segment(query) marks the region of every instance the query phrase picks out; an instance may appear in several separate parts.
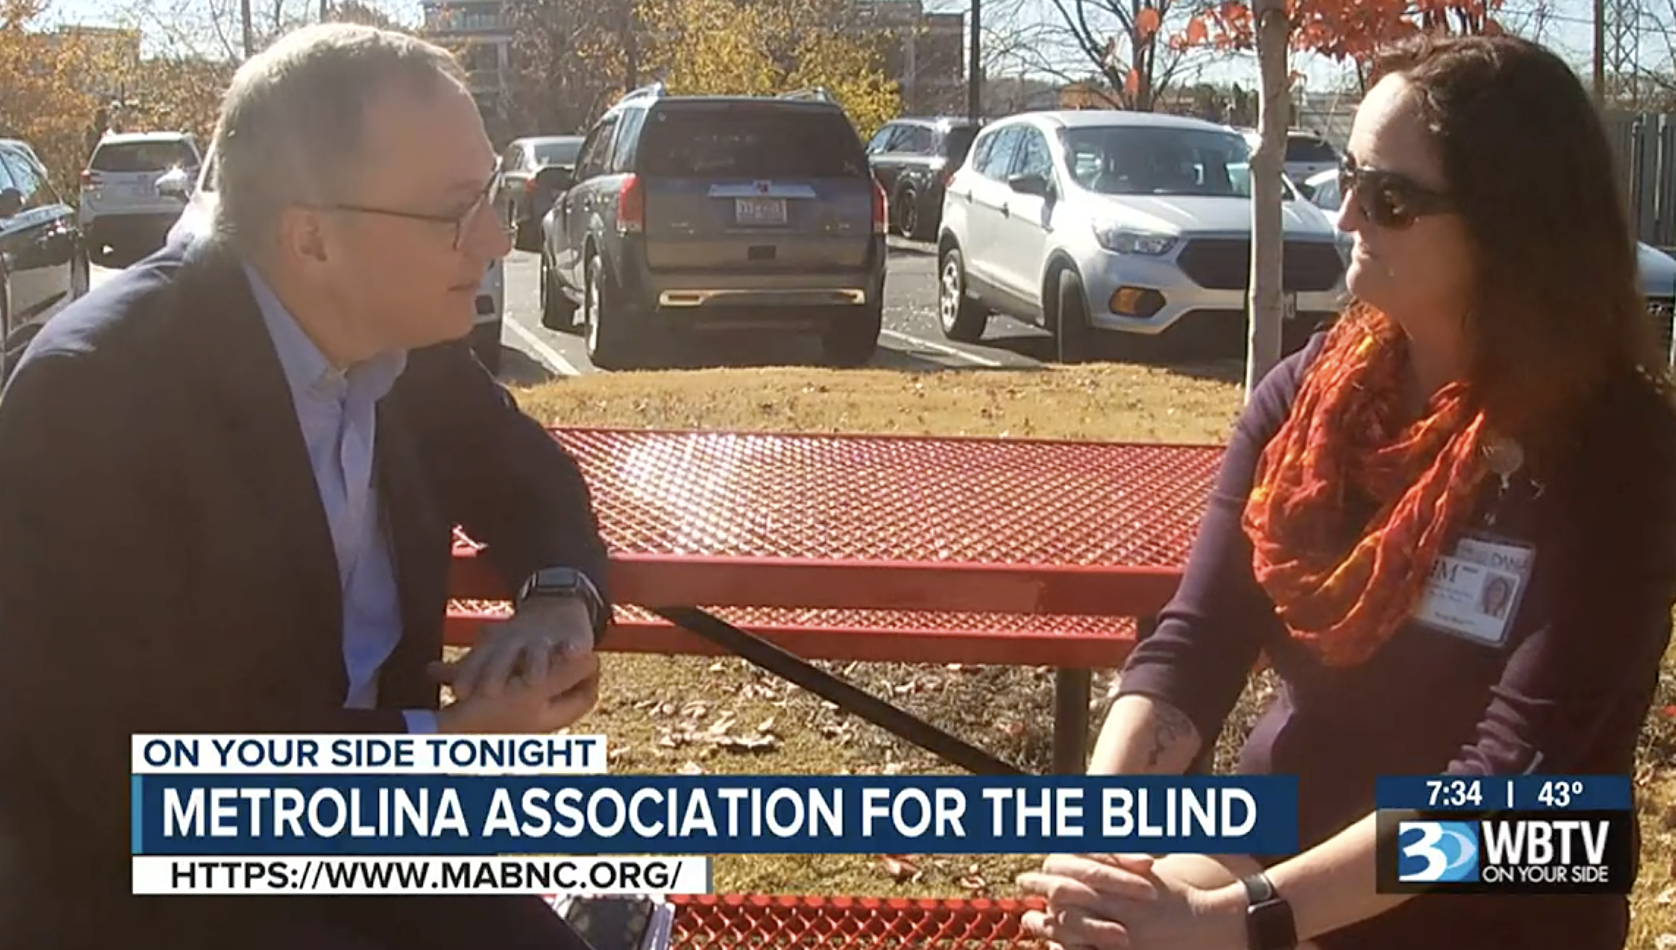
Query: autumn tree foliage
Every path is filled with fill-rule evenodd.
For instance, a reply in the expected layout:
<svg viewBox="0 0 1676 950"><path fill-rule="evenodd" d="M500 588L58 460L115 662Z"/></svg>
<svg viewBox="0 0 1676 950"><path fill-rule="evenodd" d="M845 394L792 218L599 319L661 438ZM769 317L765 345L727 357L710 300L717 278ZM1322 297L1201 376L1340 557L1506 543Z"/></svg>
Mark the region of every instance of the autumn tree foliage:
<svg viewBox="0 0 1676 950"><path fill-rule="evenodd" d="M647 71L663 81L671 93L770 95L804 88L823 87L839 101L863 136L869 136L881 125L901 112L901 96L896 82L884 73L881 43L890 42L891 31L862 17L850 0L648 0L644 13Z"/></svg>
<svg viewBox="0 0 1676 950"><path fill-rule="evenodd" d="M1191 46L1172 42L1166 31L1166 22L1180 22L1179 16L1190 4L1176 0L1050 0L1060 22L1059 26L1110 85L1117 103L1124 109L1152 112L1161 93L1171 86Z"/></svg>
<svg viewBox="0 0 1676 950"><path fill-rule="evenodd" d="M628 80L629 40L636 13L633 0L598 0L592 3L577 3L570 0L522 0L504 8L513 38L508 110L512 127L520 134L580 132L608 106L610 98L622 92ZM471 50L458 51L469 64Z"/></svg>

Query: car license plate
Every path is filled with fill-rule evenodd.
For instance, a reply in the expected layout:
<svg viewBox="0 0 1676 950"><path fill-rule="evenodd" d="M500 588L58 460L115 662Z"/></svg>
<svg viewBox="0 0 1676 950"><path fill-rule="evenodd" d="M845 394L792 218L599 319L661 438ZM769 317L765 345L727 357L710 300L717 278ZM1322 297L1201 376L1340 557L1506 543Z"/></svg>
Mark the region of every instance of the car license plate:
<svg viewBox="0 0 1676 950"><path fill-rule="evenodd" d="M735 200L736 223L740 225L755 226L771 226L784 225L787 219L785 199L781 198L739 198Z"/></svg>

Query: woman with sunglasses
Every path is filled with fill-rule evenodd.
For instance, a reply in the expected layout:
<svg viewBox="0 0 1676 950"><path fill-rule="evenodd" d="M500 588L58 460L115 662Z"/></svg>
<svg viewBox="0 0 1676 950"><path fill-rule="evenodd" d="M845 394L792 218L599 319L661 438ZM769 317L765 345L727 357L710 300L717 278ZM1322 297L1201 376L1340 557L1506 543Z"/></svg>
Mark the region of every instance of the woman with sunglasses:
<svg viewBox="0 0 1676 950"><path fill-rule="evenodd" d="M1347 278L1353 300L1337 322L1269 376L1242 413L1177 595L1127 663L1091 763L1092 773L1184 773L1209 753L1254 664L1265 655L1284 684L1243 747L1240 771L1299 776L1301 853L1291 857L1055 856L1020 884L1050 901L1026 926L1066 947L1375 950L1605 950L1624 946L1629 914L1625 897L1402 896L1375 892L1375 778L1382 775L1628 774L1669 634L1676 589L1676 418L1663 358L1636 285L1636 257L1602 123L1578 79L1558 57L1522 39L1499 37L1416 38L1388 52L1353 122L1340 226L1356 238ZM1508 585L1498 609L1484 609L1486 583Z"/></svg>

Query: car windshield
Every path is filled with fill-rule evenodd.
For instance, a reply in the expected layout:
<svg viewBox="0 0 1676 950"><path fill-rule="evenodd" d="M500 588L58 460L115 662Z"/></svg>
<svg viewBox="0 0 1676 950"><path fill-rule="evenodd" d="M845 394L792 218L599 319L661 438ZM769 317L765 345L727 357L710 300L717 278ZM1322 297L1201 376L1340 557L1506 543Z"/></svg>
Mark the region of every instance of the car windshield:
<svg viewBox="0 0 1676 950"><path fill-rule="evenodd" d="M580 149L581 139L538 143L534 148L535 156L537 165L561 164L574 164Z"/></svg>
<svg viewBox="0 0 1676 950"><path fill-rule="evenodd" d="M1071 176L1086 189L1107 195L1199 195L1249 198L1250 194L1250 150L1244 137L1236 133L1194 129L1134 126L1071 128L1061 133ZM1289 187L1285 197L1293 197Z"/></svg>

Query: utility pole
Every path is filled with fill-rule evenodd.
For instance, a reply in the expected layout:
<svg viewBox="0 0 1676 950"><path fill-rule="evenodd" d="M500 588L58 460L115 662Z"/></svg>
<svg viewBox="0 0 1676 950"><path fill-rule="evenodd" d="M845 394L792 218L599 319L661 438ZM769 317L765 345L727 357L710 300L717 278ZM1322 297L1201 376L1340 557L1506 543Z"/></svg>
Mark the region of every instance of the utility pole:
<svg viewBox="0 0 1676 950"><path fill-rule="evenodd" d="M240 10L242 30L243 57L248 60L254 53L254 41L252 17L251 0L240 0Z"/></svg>
<svg viewBox="0 0 1676 950"><path fill-rule="evenodd" d="M981 10L982 0L970 0L970 50L968 74L968 118L974 122L978 121L982 114L982 86L983 80L981 64Z"/></svg>
<svg viewBox="0 0 1676 950"><path fill-rule="evenodd" d="M1593 91L1597 107L1603 109L1605 105L1605 28L1606 0L1593 0Z"/></svg>
<svg viewBox="0 0 1676 950"><path fill-rule="evenodd" d="M328 21L330 17L330 0L320 0L319 7L319 18L320 22L324 23Z"/></svg>

